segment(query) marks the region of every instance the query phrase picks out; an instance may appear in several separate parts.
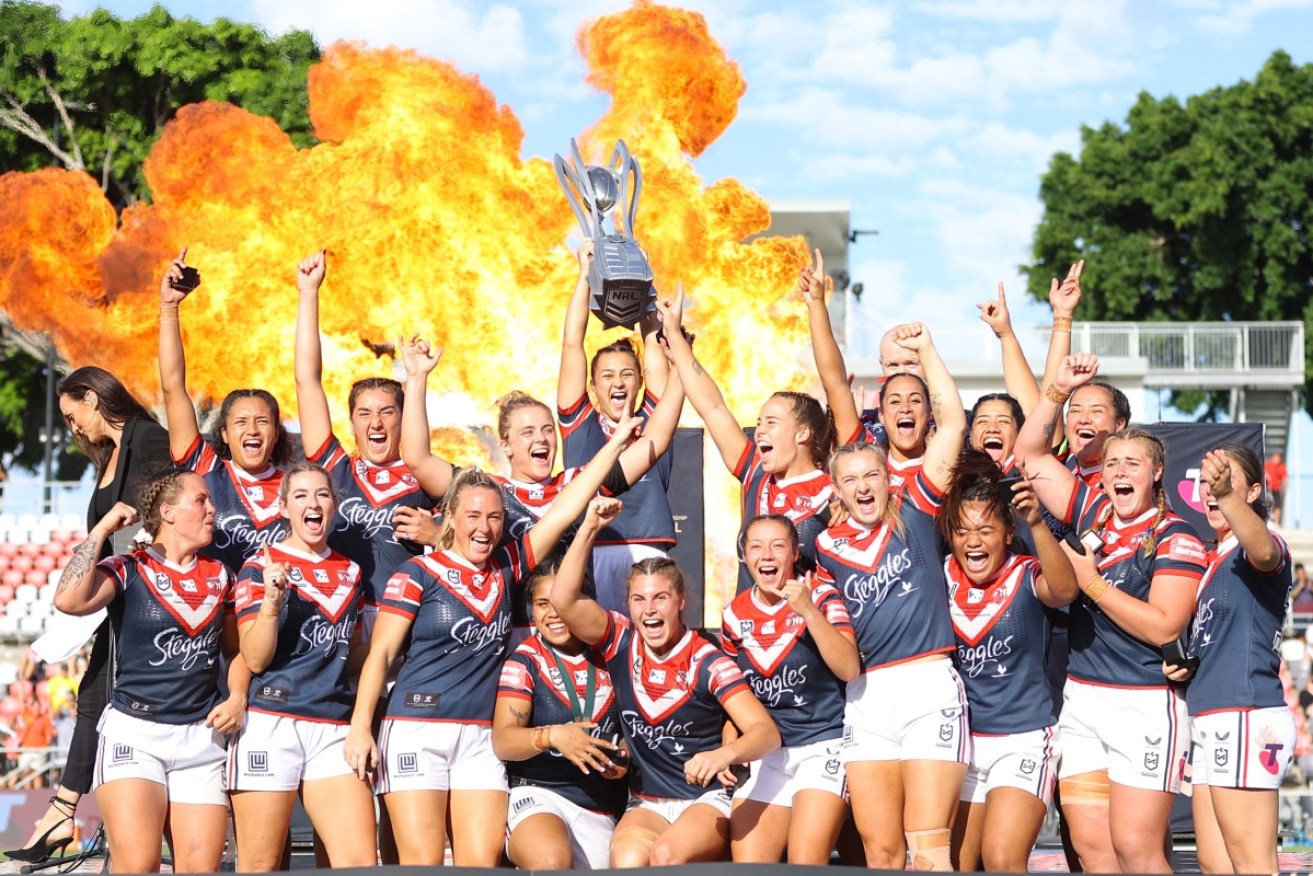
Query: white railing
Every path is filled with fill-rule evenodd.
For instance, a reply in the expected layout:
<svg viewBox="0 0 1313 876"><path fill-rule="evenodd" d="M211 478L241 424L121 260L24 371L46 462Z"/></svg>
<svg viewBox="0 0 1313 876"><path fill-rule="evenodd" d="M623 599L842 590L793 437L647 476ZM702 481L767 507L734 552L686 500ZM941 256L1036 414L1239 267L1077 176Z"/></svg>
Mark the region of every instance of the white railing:
<svg viewBox="0 0 1313 876"><path fill-rule="evenodd" d="M1145 358L1151 371L1209 373L1288 372L1303 376L1304 368L1304 327L1300 321L1278 322L1202 322L1198 323L1146 322L1086 322L1073 325L1072 346L1074 352L1090 352L1103 357Z"/></svg>

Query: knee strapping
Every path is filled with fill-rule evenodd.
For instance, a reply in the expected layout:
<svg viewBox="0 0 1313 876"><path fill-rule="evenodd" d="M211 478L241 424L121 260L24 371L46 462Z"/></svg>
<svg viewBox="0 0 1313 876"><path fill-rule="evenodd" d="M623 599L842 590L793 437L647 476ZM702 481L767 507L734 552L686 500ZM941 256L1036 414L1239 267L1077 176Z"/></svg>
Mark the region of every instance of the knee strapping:
<svg viewBox="0 0 1313 876"><path fill-rule="evenodd" d="M950 845L952 832L947 828L936 829L905 831L905 837L911 857L912 869L920 871L951 871Z"/></svg>
<svg viewBox="0 0 1313 876"><path fill-rule="evenodd" d="M1105 771L1095 773L1086 773L1059 781L1059 795L1062 806L1077 805L1108 807L1109 803L1109 780Z"/></svg>

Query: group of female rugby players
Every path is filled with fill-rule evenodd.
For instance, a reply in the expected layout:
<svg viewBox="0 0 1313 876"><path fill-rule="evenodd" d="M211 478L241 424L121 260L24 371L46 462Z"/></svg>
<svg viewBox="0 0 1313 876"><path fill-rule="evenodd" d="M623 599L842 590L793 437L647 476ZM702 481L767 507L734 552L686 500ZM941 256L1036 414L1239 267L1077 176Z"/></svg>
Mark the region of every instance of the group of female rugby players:
<svg viewBox="0 0 1313 876"><path fill-rule="evenodd" d="M1260 461L1245 446L1219 446L1200 461L1200 491L1213 531L1203 540L1168 506L1162 441L1132 426L1124 394L1096 378L1097 358L1068 352L1081 265L1052 287L1053 331L1043 382L1037 384L1011 329L1003 296L979 307L1002 344L1007 392L984 396L968 415L924 324L902 325L885 336L878 416L862 419L826 314L821 256L799 279L826 402L785 390L766 398L749 439L682 331L682 294L662 301L642 326L641 346L619 341L586 358L589 243L566 317L556 412L521 392L503 398L497 428L506 474L457 469L430 450L424 393L439 353L418 335L401 345L406 380L361 379L349 394L351 453L335 433L322 383L318 306L326 255L301 261L294 369L305 461L294 464L275 398L261 389L234 390L223 402L215 432L201 436L186 388L181 322L189 292L183 251L161 281L159 357L172 464L100 518L59 583L56 606L75 615L108 607L119 654L112 699L100 724L96 779L116 871L157 870L165 826L177 871L218 869L230 802L240 871L282 866L295 794L301 796L327 864L440 864L448 839L455 864L530 868L623 867L714 860L824 864L832 857L881 868L1022 870L1053 798L1085 871L1165 871L1170 803L1189 775L1201 864L1213 871L1275 872L1276 792L1295 743L1274 649L1291 581L1289 550L1266 524ZM675 542L667 496L670 443L687 398L742 489L739 586L716 641L685 625L685 576L666 552ZM84 448L115 438L124 424L115 378L91 367L66 383L60 405ZM150 538L134 553L104 556L112 533L140 525Z"/></svg>

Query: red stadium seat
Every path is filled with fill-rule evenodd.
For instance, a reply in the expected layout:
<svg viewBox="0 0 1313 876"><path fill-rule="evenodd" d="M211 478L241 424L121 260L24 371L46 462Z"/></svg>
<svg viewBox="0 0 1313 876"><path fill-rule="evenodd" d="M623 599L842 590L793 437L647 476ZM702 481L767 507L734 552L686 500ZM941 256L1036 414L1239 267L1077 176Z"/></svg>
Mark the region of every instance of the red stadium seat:
<svg viewBox="0 0 1313 876"><path fill-rule="evenodd" d="M9 564L11 569L25 572L33 567L33 558L25 554L20 554L11 558Z"/></svg>
<svg viewBox="0 0 1313 876"><path fill-rule="evenodd" d="M19 551L19 545L9 541L0 541L0 557L7 558L17 555Z"/></svg>
<svg viewBox="0 0 1313 876"><path fill-rule="evenodd" d="M18 554L33 557L42 553L44 549L44 545L28 541L19 545Z"/></svg>
<svg viewBox="0 0 1313 876"><path fill-rule="evenodd" d="M24 583L40 588L47 583L47 572L39 569L33 568L24 573Z"/></svg>
<svg viewBox="0 0 1313 876"><path fill-rule="evenodd" d="M0 575L0 584L8 586L12 588L23 584L24 574L21 570L13 569L5 569Z"/></svg>
<svg viewBox="0 0 1313 876"><path fill-rule="evenodd" d="M13 599L14 593L14 587L8 584L0 584L0 606L6 605Z"/></svg>
<svg viewBox="0 0 1313 876"><path fill-rule="evenodd" d="M53 569L58 565L58 557L47 554L43 554L35 558L33 563L34 569L44 572L48 572Z"/></svg>

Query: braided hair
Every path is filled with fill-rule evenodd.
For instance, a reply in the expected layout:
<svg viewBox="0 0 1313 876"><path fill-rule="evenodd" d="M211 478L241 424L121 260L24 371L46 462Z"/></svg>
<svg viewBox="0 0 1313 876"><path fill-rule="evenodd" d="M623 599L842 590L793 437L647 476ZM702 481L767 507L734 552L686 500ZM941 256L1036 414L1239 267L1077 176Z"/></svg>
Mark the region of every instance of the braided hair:
<svg viewBox="0 0 1313 876"><path fill-rule="evenodd" d="M171 467L159 472L143 483L137 491L136 504L143 528L153 538L157 537L164 523L161 512L163 505L177 503L183 492L185 479L189 477L201 478L197 473L185 468Z"/></svg>
<svg viewBox="0 0 1313 876"><path fill-rule="evenodd" d="M1157 509L1156 515L1143 542L1143 553L1145 557L1151 557L1156 547L1158 527L1169 512L1166 492L1162 480L1162 474L1165 470L1166 448L1161 438L1149 430L1138 427L1128 427L1120 430L1109 436L1104 445L1103 455L1105 460L1111 445L1117 441L1140 441L1149 452L1151 466L1161 470L1153 481L1154 503ZM1109 502L1095 525L1101 529L1106 526L1113 513L1113 503Z"/></svg>

